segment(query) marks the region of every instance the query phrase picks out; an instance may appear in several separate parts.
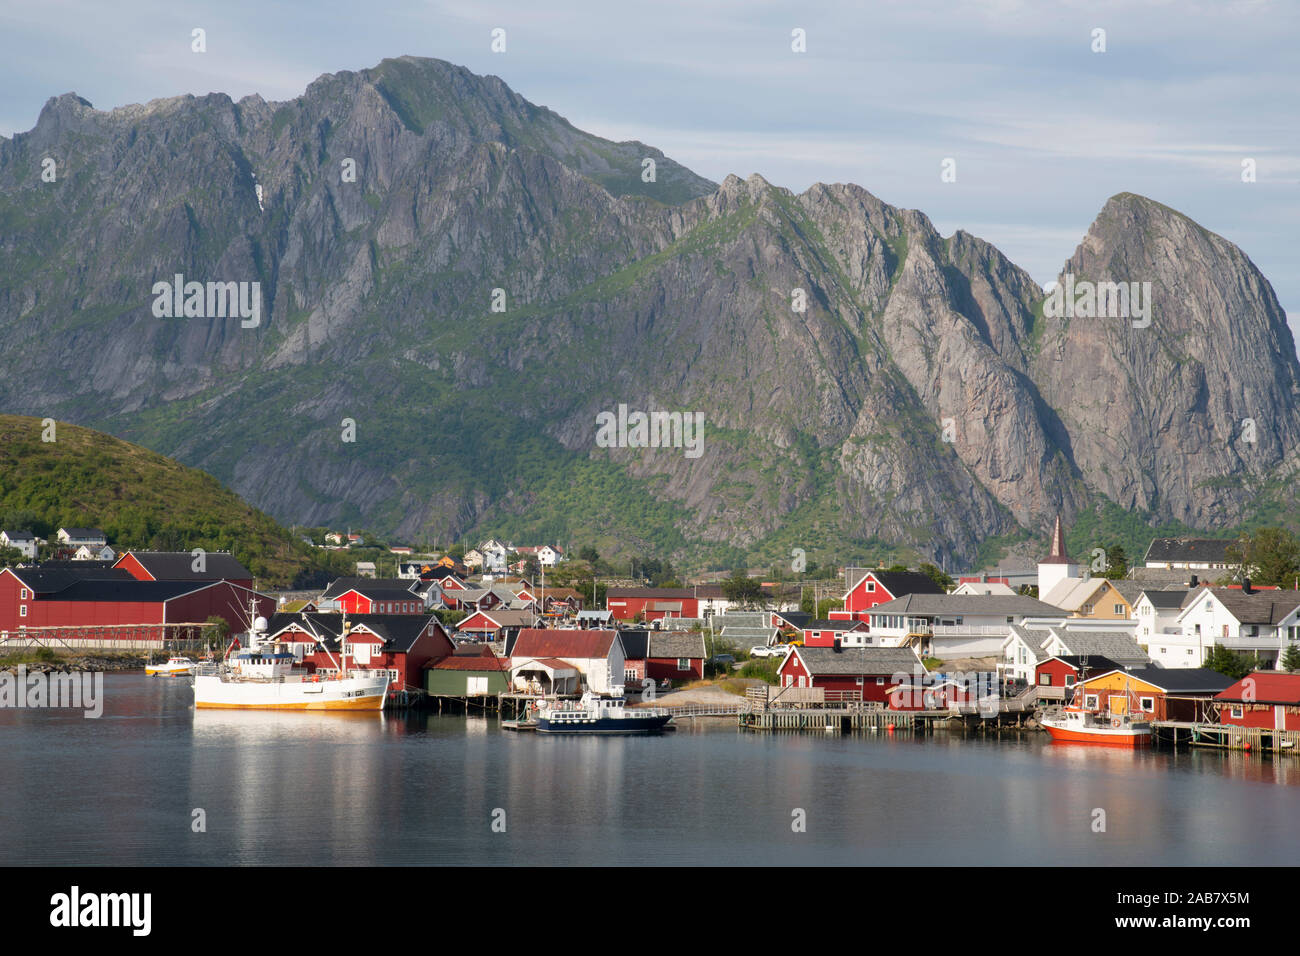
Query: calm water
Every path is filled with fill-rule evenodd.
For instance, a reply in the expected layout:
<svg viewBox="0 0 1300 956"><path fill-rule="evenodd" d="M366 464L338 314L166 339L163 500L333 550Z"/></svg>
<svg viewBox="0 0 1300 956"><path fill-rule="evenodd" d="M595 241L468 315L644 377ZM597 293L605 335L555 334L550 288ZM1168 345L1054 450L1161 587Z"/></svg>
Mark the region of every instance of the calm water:
<svg viewBox="0 0 1300 956"><path fill-rule="evenodd" d="M494 719L435 716L366 716L194 712L187 685L133 674L106 676L104 717L90 721L71 711L0 710L0 864L69 864L790 863L885 864L1293 864L1297 855L1291 835L1300 809L1300 759L1271 761L1210 752L1129 753L1052 745L1041 738L993 740L943 735L917 737L743 734L730 725L683 730L657 738L552 738L501 731ZM207 833L191 832L192 809L206 810ZM1106 810L1107 833L1092 833L1093 808ZM806 833L791 832L794 808L806 811ZM492 813L505 810L506 833L492 832Z"/></svg>

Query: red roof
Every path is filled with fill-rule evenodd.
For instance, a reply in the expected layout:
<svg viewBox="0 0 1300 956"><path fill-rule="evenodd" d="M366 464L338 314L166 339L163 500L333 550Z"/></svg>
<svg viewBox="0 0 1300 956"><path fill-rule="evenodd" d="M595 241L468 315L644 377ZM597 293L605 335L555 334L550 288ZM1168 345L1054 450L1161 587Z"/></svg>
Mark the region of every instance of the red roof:
<svg viewBox="0 0 1300 956"><path fill-rule="evenodd" d="M476 671L485 670L508 670L509 662L495 657L495 655L475 655L473 656L455 656L442 658L431 665L435 669Z"/></svg>
<svg viewBox="0 0 1300 956"><path fill-rule="evenodd" d="M520 631L511 651L512 657L537 659L550 658L566 659L571 658L589 659L607 657L617 634L614 630L567 630L526 628Z"/></svg>
<svg viewBox="0 0 1300 956"><path fill-rule="evenodd" d="M1295 705L1300 704L1300 674L1292 674L1277 672L1252 672L1214 697L1216 701ZM1247 690L1250 690L1250 700L1246 700ZM1246 684L1249 680L1254 684Z"/></svg>

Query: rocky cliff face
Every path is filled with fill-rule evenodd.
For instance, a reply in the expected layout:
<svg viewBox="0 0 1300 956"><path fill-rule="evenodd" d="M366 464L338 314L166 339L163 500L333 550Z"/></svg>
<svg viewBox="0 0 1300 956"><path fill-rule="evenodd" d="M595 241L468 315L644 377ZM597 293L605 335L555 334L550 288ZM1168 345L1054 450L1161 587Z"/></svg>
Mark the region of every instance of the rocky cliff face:
<svg viewBox="0 0 1300 956"><path fill-rule="evenodd" d="M1157 203L1128 195L1110 201L1065 270L1077 279L1153 282L1152 326L1054 314L1028 276L987 243L961 232L945 240L919 212L892 208L856 186L818 185L797 196L753 176L713 185L644 144L601 141L522 99L500 82L438 61L401 58L364 71L322 77L291 103L184 97L101 113L71 94L49 101L35 129L0 144L0 353L13 374L0 383L0 408L94 424L206 469L285 522L351 522L402 536L442 538L511 521L549 539L604 535L688 551L710 542L771 555L824 542L907 546L929 556L966 562L985 538L1043 528L1059 508L1069 514L1101 498L1205 528L1236 521L1295 464L1300 435L1300 367L1273 291L1238 249ZM707 426L698 458L679 448L603 448L596 442L596 416L618 407L704 412ZM151 308L155 281L259 282L264 305L257 328L231 318L157 319ZM44 159L55 160L56 180L42 181Z"/></svg>

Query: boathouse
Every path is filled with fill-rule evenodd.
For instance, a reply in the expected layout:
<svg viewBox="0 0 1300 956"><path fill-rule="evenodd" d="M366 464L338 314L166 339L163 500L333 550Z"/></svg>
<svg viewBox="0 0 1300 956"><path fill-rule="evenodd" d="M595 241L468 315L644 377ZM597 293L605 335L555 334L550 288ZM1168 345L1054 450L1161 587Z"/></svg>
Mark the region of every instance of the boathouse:
<svg viewBox="0 0 1300 956"><path fill-rule="evenodd" d="M1213 698L1219 709L1219 723L1249 728L1266 729L1300 730L1300 674L1256 671L1237 681Z"/></svg>
<svg viewBox="0 0 1300 956"><path fill-rule="evenodd" d="M424 666L425 689L430 696L451 697L468 697L497 696L509 692L510 662L499 658L487 647L473 648L473 653L462 653L459 647L454 655L427 662Z"/></svg>
<svg viewBox="0 0 1300 956"><path fill-rule="evenodd" d="M1206 718L1209 701L1222 692L1232 683L1230 678L1215 671L1201 668L1184 668L1170 669L1149 667L1129 670L1117 668L1082 681L1075 697L1088 710L1115 713L1130 713L1154 720L1183 721L1200 721Z"/></svg>
<svg viewBox="0 0 1300 956"><path fill-rule="evenodd" d="M422 597L412 592L410 581L399 579L374 579L355 577L338 578L322 594L322 603L331 602L339 609L349 614L423 614L425 609Z"/></svg>
<svg viewBox="0 0 1300 956"><path fill-rule="evenodd" d="M588 688L595 693L609 693L622 690L625 680L625 652L619 633L612 630L580 630L523 628L514 639L507 638L506 653L514 666L550 658L568 663L577 668L585 679Z"/></svg>
<svg viewBox="0 0 1300 956"><path fill-rule="evenodd" d="M911 594L944 594L945 590L926 574L916 571L894 571L849 569L846 573L854 576L854 582L843 595L843 608L828 611L828 617L834 620L853 620L867 622L869 617L867 612L878 605Z"/></svg>
<svg viewBox="0 0 1300 956"><path fill-rule="evenodd" d="M926 672L920 659L913 648L855 647L796 647L789 650L778 669L778 682L783 687L814 687L837 693L848 699L887 703L889 691L903 683L909 683Z"/></svg>
<svg viewBox="0 0 1300 956"><path fill-rule="evenodd" d="M649 646L645 663L645 676L660 682L667 680L676 681L686 681L702 679L706 654L704 636L698 632L667 631L663 632L650 632L649 637Z"/></svg>

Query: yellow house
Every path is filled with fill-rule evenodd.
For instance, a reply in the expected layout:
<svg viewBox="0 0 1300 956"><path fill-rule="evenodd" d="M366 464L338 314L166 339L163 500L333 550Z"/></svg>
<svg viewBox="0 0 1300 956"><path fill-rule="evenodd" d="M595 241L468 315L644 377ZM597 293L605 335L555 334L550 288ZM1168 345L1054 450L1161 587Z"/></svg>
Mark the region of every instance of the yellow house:
<svg viewBox="0 0 1300 956"><path fill-rule="evenodd" d="M1075 699L1087 710L1123 714L1129 713L1145 719L1194 721L1204 719L1205 704L1232 682L1230 677L1202 668L1184 668L1170 669L1150 667L1127 671L1113 670L1081 681Z"/></svg>
<svg viewBox="0 0 1300 956"><path fill-rule="evenodd" d="M1089 578L1085 579L1067 578L1059 582L1042 600L1068 612L1071 617L1095 620L1123 620L1132 619L1134 615L1133 603L1137 598L1135 594L1132 600L1124 595L1114 582L1104 578Z"/></svg>

